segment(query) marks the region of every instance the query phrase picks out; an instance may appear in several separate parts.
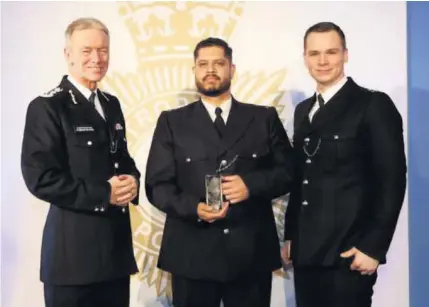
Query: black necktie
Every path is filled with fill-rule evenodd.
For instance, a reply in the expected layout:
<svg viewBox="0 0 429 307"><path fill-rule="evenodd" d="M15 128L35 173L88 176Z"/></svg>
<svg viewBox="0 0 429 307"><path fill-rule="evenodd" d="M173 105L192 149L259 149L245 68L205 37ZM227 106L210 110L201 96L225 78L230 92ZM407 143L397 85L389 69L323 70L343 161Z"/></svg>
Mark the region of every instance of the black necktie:
<svg viewBox="0 0 429 307"><path fill-rule="evenodd" d="M319 108L322 108L324 106L325 102L321 94L320 93L317 97L318 102L319 106Z"/></svg>
<svg viewBox="0 0 429 307"><path fill-rule="evenodd" d="M215 127L221 138L223 137L225 130L226 126L224 121L221 115L222 113L222 109L218 107L215 110L216 118L214 122Z"/></svg>
<svg viewBox="0 0 429 307"><path fill-rule="evenodd" d="M96 95L95 92L92 92L88 100L89 100L90 104L91 103L94 108L95 106L95 99Z"/></svg>

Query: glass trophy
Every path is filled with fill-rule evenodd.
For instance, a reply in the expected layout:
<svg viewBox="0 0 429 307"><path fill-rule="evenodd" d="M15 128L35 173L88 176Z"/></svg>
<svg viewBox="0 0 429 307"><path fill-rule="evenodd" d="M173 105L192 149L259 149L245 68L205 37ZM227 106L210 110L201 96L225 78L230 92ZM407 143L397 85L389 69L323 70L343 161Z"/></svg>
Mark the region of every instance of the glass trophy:
<svg viewBox="0 0 429 307"><path fill-rule="evenodd" d="M231 167L235 162L238 156L234 156L236 157L228 164L226 160L222 160L218 169L215 174L211 175L205 175L206 199L206 204L211 207L213 212L217 212L221 210L224 201L224 197L222 187L222 172Z"/></svg>
<svg viewBox="0 0 429 307"><path fill-rule="evenodd" d="M207 204L212 207L212 211L216 212L221 210L222 208L223 198L222 183L222 179L219 173L215 175L206 175L205 179L206 193L206 204Z"/></svg>

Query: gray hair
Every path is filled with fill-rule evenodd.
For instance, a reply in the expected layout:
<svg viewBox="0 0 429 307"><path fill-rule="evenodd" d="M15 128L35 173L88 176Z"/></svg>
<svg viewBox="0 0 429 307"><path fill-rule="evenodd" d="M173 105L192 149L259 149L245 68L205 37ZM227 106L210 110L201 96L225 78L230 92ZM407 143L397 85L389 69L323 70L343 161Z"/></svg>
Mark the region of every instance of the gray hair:
<svg viewBox="0 0 429 307"><path fill-rule="evenodd" d="M79 18L70 23L67 28L65 32L66 43L67 42L68 42L75 31L81 30L92 29L96 29L100 30L104 32L109 36L109 31L105 24L103 23L99 20L95 18Z"/></svg>

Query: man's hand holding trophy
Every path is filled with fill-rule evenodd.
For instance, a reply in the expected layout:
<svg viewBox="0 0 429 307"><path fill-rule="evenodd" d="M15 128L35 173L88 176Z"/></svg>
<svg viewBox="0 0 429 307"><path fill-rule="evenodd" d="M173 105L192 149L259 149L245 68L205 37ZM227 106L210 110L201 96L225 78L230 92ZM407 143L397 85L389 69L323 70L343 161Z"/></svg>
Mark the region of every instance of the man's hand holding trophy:
<svg viewBox="0 0 429 307"><path fill-rule="evenodd" d="M242 201L248 198L249 194L248 190L240 176L236 175L227 175L223 176L222 172L228 169L234 164L238 157L236 155L229 165L226 160L222 160L216 174L210 175L206 175L205 179L206 195L206 203L199 203L198 205L197 212L200 219L205 221L211 223L217 220L225 218L230 204L234 204Z"/></svg>

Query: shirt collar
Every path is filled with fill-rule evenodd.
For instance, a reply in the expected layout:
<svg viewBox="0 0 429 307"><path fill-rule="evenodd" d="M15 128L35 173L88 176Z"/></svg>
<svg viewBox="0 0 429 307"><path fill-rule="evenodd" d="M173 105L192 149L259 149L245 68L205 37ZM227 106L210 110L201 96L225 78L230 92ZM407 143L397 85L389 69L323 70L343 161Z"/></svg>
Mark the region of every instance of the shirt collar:
<svg viewBox="0 0 429 307"><path fill-rule="evenodd" d="M227 117L230 111L232 103L232 98L230 95L229 99L226 100L219 105L218 106L205 101L202 97L201 100L202 102L209 113L212 117L214 116L215 118L215 109L219 106L222 110L222 116L223 116Z"/></svg>
<svg viewBox="0 0 429 307"><path fill-rule="evenodd" d="M346 76L345 76L332 86L324 91L325 92L321 93L318 91L316 91L316 97L320 94L321 94L325 103L326 103L342 88L347 81L348 80Z"/></svg>
<svg viewBox="0 0 429 307"><path fill-rule="evenodd" d="M94 92L97 96L97 91L98 90L92 91L88 88L79 83L73 76L69 75L68 74L67 78L70 82L71 83L78 89L85 98L89 99L89 98L93 91Z"/></svg>

